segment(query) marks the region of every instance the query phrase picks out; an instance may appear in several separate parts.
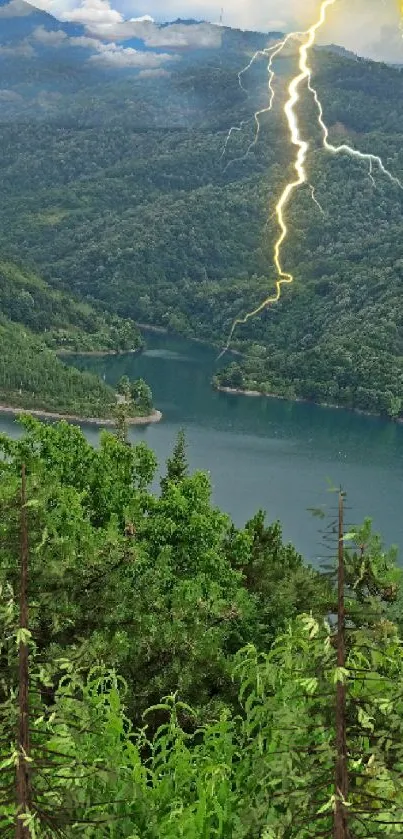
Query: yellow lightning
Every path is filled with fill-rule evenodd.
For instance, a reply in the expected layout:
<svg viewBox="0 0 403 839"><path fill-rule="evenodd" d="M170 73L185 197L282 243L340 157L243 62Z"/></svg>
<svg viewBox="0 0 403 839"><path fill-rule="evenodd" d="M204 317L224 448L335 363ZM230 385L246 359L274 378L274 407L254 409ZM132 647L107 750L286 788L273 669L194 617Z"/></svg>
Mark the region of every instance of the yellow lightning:
<svg viewBox="0 0 403 839"><path fill-rule="evenodd" d="M373 185L375 185L375 181L373 175L373 168L375 163L383 175L389 178L389 180L398 186L403 189L401 181L390 172L384 165L380 157L371 153L364 153L344 143L338 146L336 146L329 142L329 132L323 117L323 108L316 90L312 85L310 72L308 87L314 98L318 111L318 120L323 136L323 144L325 149L332 154L337 154L344 153L368 163L368 175Z"/></svg>
<svg viewBox="0 0 403 839"><path fill-rule="evenodd" d="M275 283L275 294L264 299L262 303L243 317L236 319L233 323L227 343L219 358L228 350L235 328L261 313L269 305L279 301L283 285L292 283L294 279L293 275L284 271L281 260L282 247L288 232L284 212L294 191L307 182L305 164L309 145L301 136L295 107L299 100L301 85L306 81L310 83L311 72L308 63L309 52L315 43L317 34L325 23L327 10L337 2L337 0L322 0L318 19L302 36L303 40L299 49L299 72L292 80L288 88L288 98L284 107L284 111L290 131L291 142L298 150L294 166L297 177L286 185L276 207L276 214L280 232L274 247L274 260L278 278ZM291 33L287 39L295 37L300 33Z"/></svg>
<svg viewBox="0 0 403 839"><path fill-rule="evenodd" d="M239 84L242 90L247 93L241 81L242 76L248 71L259 56L269 57L268 68L268 84L270 95L269 103L267 107L256 111L252 118L241 122L239 126L232 126L229 131L226 139L221 157L221 159L225 156L229 142L233 132L241 132L244 126L253 119L255 123L255 131L254 138L241 158L236 158L229 161L226 166L224 172L231 165L246 159L253 147L256 146L259 140L261 124L260 119L263 115L271 112L274 104L275 96L275 90L273 84L275 76L274 66L274 62L277 56L282 52L289 41L302 33L291 33L286 36L278 43L264 49L255 52L248 64L238 73L238 78Z"/></svg>
<svg viewBox="0 0 403 839"><path fill-rule="evenodd" d="M322 207L316 198L314 188L307 180L305 165L309 144L301 138L295 107L299 101L301 85L306 81L307 87L314 99L318 113L318 122L322 132L324 149L332 154L347 154L368 164L368 176L375 187L374 166L393 183L403 190L402 182L387 169L378 155L362 152L344 143L338 146L333 145L329 140L329 132L324 119L323 108L316 90L312 84L312 72L308 62L311 49L315 45L317 33L325 23L328 9L336 4L339 0L322 0L318 20L304 33L290 33L274 48L255 54L245 69L239 74L238 79L252 64L258 54L267 54L270 50L269 75L270 103L267 108L257 112L254 117L257 125L255 139L250 145L245 156L258 141L260 129L260 116L272 110L274 99L274 73L273 62L283 49L288 41L293 38L303 38L299 51L299 73L292 80L288 88L288 98L284 107L284 111L289 127L291 142L298 149L294 167L297 175L296 179L287 184L276 206L275 214L280 228L280 233L274 247L274 260L278 278L275 283L275 293L267 298L252 311L234 321L227 343L219 358L228 350L235 328L256 316L271 304L278 302L281 296L282 286L293 282L293 275L283 270L281 258L282 247L288 233L285 217L285 210L294 191L304 184L308 185L313 200L323 215L325 215ZM400 0L402 16L403 16L403 0Z"/></svg>
<svg viewBox="0 0 403 839"><path fill-rule="evenodd" d="M275 97L275 90L273 85L275 76L274 66L274 62L284 49L290 40L300 33L290 33L274 47L270 49L270 55L268 65L268 71L269 79L268 84L270 95L269 105L265 108L260 110L255 113L254 118L256 125L256 131L254 140L251 144L247 151L247 155L252 147L258 143L260 131L260 117L270 112L273 108Z"/></svg>

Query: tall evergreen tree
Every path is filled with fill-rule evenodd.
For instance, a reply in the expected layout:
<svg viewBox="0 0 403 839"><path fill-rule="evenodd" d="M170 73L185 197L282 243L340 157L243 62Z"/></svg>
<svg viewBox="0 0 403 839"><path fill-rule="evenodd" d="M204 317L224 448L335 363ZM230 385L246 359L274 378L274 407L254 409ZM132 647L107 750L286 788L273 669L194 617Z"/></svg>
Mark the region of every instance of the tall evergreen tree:
<svg viewBox="0 0 403 839"><path fill-rule="evenodd" d="M166 467L167 467L166 475L161 480L161 489L164 494L170 482L177 484L181 483L189 473L189 467L186 452L186 438L184 429L180 429L178 433L177 438L171 457L167 459Z"/></svg>

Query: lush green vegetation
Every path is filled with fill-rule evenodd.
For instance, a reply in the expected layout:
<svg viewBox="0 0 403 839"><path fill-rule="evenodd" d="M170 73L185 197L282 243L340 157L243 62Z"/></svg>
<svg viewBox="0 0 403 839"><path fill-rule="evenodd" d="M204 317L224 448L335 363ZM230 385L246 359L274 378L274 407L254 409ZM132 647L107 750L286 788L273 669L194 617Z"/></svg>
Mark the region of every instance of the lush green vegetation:
<svg viewBox="0 0 403 839"><path fill-rule="evenodd" d="M222 158L227 130L267 102L267 74L264 62L243 78L249 97L239 87L236 71L252 48L251 36L228 32L220 55L174 68L169 79L108 78L103 85L80 73L75 97L60 87L58 100L47 118L25 121L23 109L0 125L3 160L1 171L0 243L4 253L29 259L53 287L102 304L112 313L155 324L223 346L235 317L248 311L271 292L275 280L271 250L278 231L272 215L276 200L291 171L293 151L285 141L286 128L280 106L262 121L261 141L241 160L253 136L253 120L233 134ZM403 396L401 279L403 254L400 234L403 192L374 169L375 188L368 177L366 165L341 155L329 156L322 151L311 102L301 103L302 129L313 142L307 169L324 211L324 217L303 188L289 207L290 236L284 250L284 266L296 275L293 287L285 288L282 303L236 331L233 344L247 356L237 377L243 386L400 416ZM320 51L314 56L314 74L332 139L380 154L391 171L400 178L403 172L401 99L403 91L403 75L393 68ZM290 58L278 63L283 77L294 66ZM228 383L234 371L219 379Z"/></svg>
<svg viewBox="0 0 403 839"><path fill-rule="evenodd" d="M142 378L132 381L131 382L127 376L123 376L119 381L117 387L117 392L123 399L124 403L128 408L130 413L134 411L134 415L150 415L153 409L153 399L151 389Z"/></svg>
<svg viewBox="0 0 403 839"><path fill-rule="evenodd" d="M115 315L103 314L86 303L78 302L66 294L53 289L34 274L20 269L14 264L2 262L0 266L0 404L29 409L36 409L83 417L113 418L116 408L116 396L113 390L96 376L63 364L55 352L116 352L141 349L143 343L139 332L132 321L122 319ZM152 410L152 395L144 382L136 398L132 399L128 411L128 416L149 415Z"/></svg>
<svg viewBox="0 0 403 839"><path fill-rule="evenodd" d="M62 363L51 349L41 340L19 325L13 324L0 316L0 404L12 407L41 410L83 417L107 418L112 417L116 399L113 389L92 374L79 371Z"/></svg>
<svg viewBox="0 0 403 839"><path fill-rule="evenodd" d="M242 529L235 528L228 516L212 506L209 480L204 473L189 475L183 434L179 437L157 495L149 491L156 467L155 456L144 443L131 447L105 432L96 451L78 429L63 423L49 427L25 418L25 435L18 441L0 438L0 767L1 835L45 839L55 836L118 839L310 839L314 836L360 837L401 835L403 798L402 778L403 688L401 577L393 551L386 551L368 523L344 536L345 550L339 550L339 570L344 569L344 584L309 568L291 546L283 544L279 523L266 524L260 512ZM344 626L339 593L344 592L348 620Z"/></svg>
<svg viewBox="0 0 403 839"><path fill-rule="evenodd" d="M34 333L39 334L48 346L58 350L77 352L120 352L138 350L143 346L141 335L133 322L105 314L86 303L75 300L69 295L55 290L35 274L19 268L13 263L0 262L0 312L11 321L21 323Z"/></svg>

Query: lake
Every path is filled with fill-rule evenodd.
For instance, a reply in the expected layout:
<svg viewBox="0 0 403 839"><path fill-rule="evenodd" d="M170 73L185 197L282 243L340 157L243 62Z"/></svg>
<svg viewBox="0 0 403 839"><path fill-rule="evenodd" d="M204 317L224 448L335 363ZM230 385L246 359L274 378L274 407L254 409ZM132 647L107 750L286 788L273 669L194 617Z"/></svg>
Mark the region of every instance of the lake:
<svg viewBox="0 0 403 839"><path fill-rule="evenodd" d="M162 467L174 444L178 430L184 426L187 436L189 461L192 469L202 469L211 472L214 501L241 525L261 507L267 511L268 520L281 519L285 537L301 551L306 559L316 565L328 550L320 531L333 519L338 497L328 488L342 485L348 494L347 526L370 516L388 544L396 544L403 549L402 489L403 485L403 426L384 420L304 403L290 403L282 400L217 393L210 388L210 381L217 364L215 351L198 343L162 334L146 332L147 350L140 355L80 358L73 361L77 366L95 371L113 385L124 373L131 378L144 377L152 388L156 407L164 413L162 423L130 429L131 441L144 440L155 450ZM15 434L16 426L10 418L0 417L0 429ZM309 508L323 508L327 517L322 521L312 515ZM87 436L96 443L98 433L94 428L86 427Z"/></svg>

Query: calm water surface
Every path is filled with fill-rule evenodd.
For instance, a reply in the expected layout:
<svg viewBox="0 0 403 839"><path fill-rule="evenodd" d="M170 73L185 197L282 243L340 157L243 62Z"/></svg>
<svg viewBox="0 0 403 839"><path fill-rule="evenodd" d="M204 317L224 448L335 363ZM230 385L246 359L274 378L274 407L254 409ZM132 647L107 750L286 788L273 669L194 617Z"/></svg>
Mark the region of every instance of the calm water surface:
<svg viewBox="0 0 403 839"><path fill-rule="evenodd" d="M269 521L278 518L282 521L285 538L293 542L308 560L316 564L325 551L320 531L323 526L308 510L321 507L330 515L335 506L335 495L329 491L329 482L347 490L350 508L348 516L351 523L360 521L367 515L371 516L388 544L395 543L403 550L403 427L378 419L301 403L290 403L280 400L229 395L214 392L209 384L216 365L215 352L196 343L164 335L147 333L147 349L142 355L78 359L73 363L96 371L113 385L123 373L132 378L143 376L152 387L155 404L163 413L162 423L130 430L132 441L143 439L154 449L162 465L171 450L180 427L186 428L189 459L192 469L210 470L215 503L231 514L237 524L243 524L260 507L266 509ZM0 418L0 429L15 433L16 426L10 419ZM96 442L98 431L87 427L88 437Z"/></svg>

